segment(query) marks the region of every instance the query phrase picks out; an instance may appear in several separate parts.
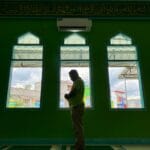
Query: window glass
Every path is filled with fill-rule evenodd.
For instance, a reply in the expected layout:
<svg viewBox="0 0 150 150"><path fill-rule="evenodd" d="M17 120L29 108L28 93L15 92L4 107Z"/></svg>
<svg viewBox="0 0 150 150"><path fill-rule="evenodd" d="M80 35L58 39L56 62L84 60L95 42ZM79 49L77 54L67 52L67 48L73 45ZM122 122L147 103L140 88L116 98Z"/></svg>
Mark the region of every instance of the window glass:
<svg viewBox="0 0 150 150"><path fill-rule="evenodd" d="M43 46L39 44L39 40L37 37L30 33L26 33L18 38L18 43L13 48L13 52L11 64L10 75L9 86L7 98L7 108L39 108L40 106L41 89L42 71L42 60Z"/></svg>
<svg viewBox="0 0 150 150"><path fill-rule="evenodd" d="M18 42L16 43L21 44L40 44L40 41L38 37L29 32L24 34L18 38Z"/></svg>
<svg viewBox="0 0 150 150"><path fill-rule="evenodd" d="M111 39L110 42L111 43L107 48L108 60L108 64L109 80L110 90L111 108L119 108L123 109L132 108L144 108L144 104L143 100L141 83L139 63L137 55L137 51L136 47L132 44L132 39L127 36L121 33Z"/></svg>
<svg viewBox="0 0 150 150"><path fill-rule="evenodd" d="M89 59L89 46L61 46L61 60L85 60Z"/></svg>
<svg viewBox="0 0 150 150"><path fill-rule="evenodd" d="M68 74L71 69L76 69L83 80L84 80L85 88L84 98L85 106L89 108L92 107L91 98L90 78L90 69L89 62L90 64L89 53L89 46L85 45L85 40L84 38L76 34L72 34L64 40L64 45L60 47L61 69L60 67L60 98L59 107L62 108L68 108L69 106L67 101L64 97L64 94L69 92L73 83L69 77L69 74ZM81 46L81 44L84 44L84 45Z"/></svg>
<svg viewBox="0 0 150 150"><path fill-rule="evenodd" d="M83 45L81 44L85 45L86 43L85 38L82 37L76 33L74 33L64 39L64 44L67 44L65 45L69 44L72 45L70 44L77 45Z"/></svg>
<svg viewBox="0 0 150 150"><path fill-rule="evenodd" d="M136 47L134 46L109 46L107 47L108 53L108 59L111 60L133 60L137 59Z"/></svg>
<svg viewBox="0 0 150 150"><path fill-rule="evenodd" d="M71 69L76 69L80 74L80 75L84 81L85 88L84 97L85 106L87 107L91 107L90 92L90 86L89 69L89 63L87 62L62 62L61 67L60 76L61 76L60 95L60 107L62 108L69 107L68 104L67 100L65 100L64 95L64 93L68 93L69 92L71 88L72 82L70 79L68 74Z"/></svg>
<svg viewBox="0 0 150 150"><path fill-rule="evenodd" d="M42 59L42 55L43 47L38 45L37 46L35 45L23 45L25 46L19 45L15 45L13 49L13 59Z"/></svg>

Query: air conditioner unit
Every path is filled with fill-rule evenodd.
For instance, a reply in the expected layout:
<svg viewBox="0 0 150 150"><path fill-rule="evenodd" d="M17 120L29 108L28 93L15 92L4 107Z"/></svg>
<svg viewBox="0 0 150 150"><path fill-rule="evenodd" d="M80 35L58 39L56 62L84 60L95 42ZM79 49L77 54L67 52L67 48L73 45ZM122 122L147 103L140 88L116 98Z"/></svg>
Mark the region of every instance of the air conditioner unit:
<svg viewBox="0 0 150 150"><path fill-rule="evenodd" d="M58 19L57 22L57 26L59 31L74 31L72 30L76 31L74 30L79 31L90 31L92 25L92 21L90 19L86 18L61 18L63 19Z"/></svg>

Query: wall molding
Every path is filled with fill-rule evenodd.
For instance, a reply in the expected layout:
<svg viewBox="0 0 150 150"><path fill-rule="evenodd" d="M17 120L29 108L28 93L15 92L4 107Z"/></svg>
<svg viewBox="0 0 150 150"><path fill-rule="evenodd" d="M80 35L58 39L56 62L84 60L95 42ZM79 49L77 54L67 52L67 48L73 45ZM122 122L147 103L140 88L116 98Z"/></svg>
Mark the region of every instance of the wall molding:
<svg viewBox="0 0 150 150"><path fill-rule="evenodd" d="M88 3L82 2L59 2L35 1L37 2L29 1L1 1L0 4L0 17L150 17L150 2L99 2L86 2Z"/></svg>

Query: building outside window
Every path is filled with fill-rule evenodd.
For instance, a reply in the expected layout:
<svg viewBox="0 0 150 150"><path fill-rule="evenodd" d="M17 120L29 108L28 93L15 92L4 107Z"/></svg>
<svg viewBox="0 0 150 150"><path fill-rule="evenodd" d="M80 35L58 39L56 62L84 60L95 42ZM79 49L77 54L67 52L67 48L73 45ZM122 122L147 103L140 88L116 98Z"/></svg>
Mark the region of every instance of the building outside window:
<svg viewBox="0 0 150 150"><path fill-rule="evenodd" d="M17 44L13 46L10 74L9 84L7 98L7 102L6 107L9 108L39 108L40 106L41 90L42 72L43 52L43 47L44 46L40 45L40 41L39 38L35 35L29 32L28 32L18 37Z"/></svg>
<svg viewBox="0 0 150 150"><path fill-rule="evenodd" d="M126 35L121 33L120 33L110 39L110 45L107 46L108 62L109 83L110 90L110 94L111 108L121 109L138 108L136 109L144 108L144 105L141 80L140 73L139 61L137 53L137 47L132 44L132 39Z"/></svg>
<svg viewBox="0 0 150 150"><path fill-rule="evenodd" d="M71 88L72 84L72 82L69 77L69 74L68 74L71 69L76 69L81 77L84 81L85 85L85 91L84 98L85 106L88 108L92 107L91 97L90 78L90 64L89 47L90 46L86 45L86 41L83 37L76 33L72 33L72 34L65 38L64 41L64 46L63 44L60 48L60 64L61 68L60 69L60 96L59 107L62 108L69 108L67 100L64 98L64 94L69 92Z"/></svg>

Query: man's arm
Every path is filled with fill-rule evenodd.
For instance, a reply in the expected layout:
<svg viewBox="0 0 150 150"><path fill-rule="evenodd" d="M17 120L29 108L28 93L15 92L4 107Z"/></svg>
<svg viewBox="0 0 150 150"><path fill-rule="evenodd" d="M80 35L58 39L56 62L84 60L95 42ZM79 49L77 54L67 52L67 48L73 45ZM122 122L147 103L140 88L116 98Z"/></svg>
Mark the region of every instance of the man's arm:
<svg viewBox="0 0 150 150"><path fill-rule="evenodd" d="M69 99L75 96L77 92L77 91L74 85L73 87L69 93L64 95L65 98L68 99Z"/></svg>

